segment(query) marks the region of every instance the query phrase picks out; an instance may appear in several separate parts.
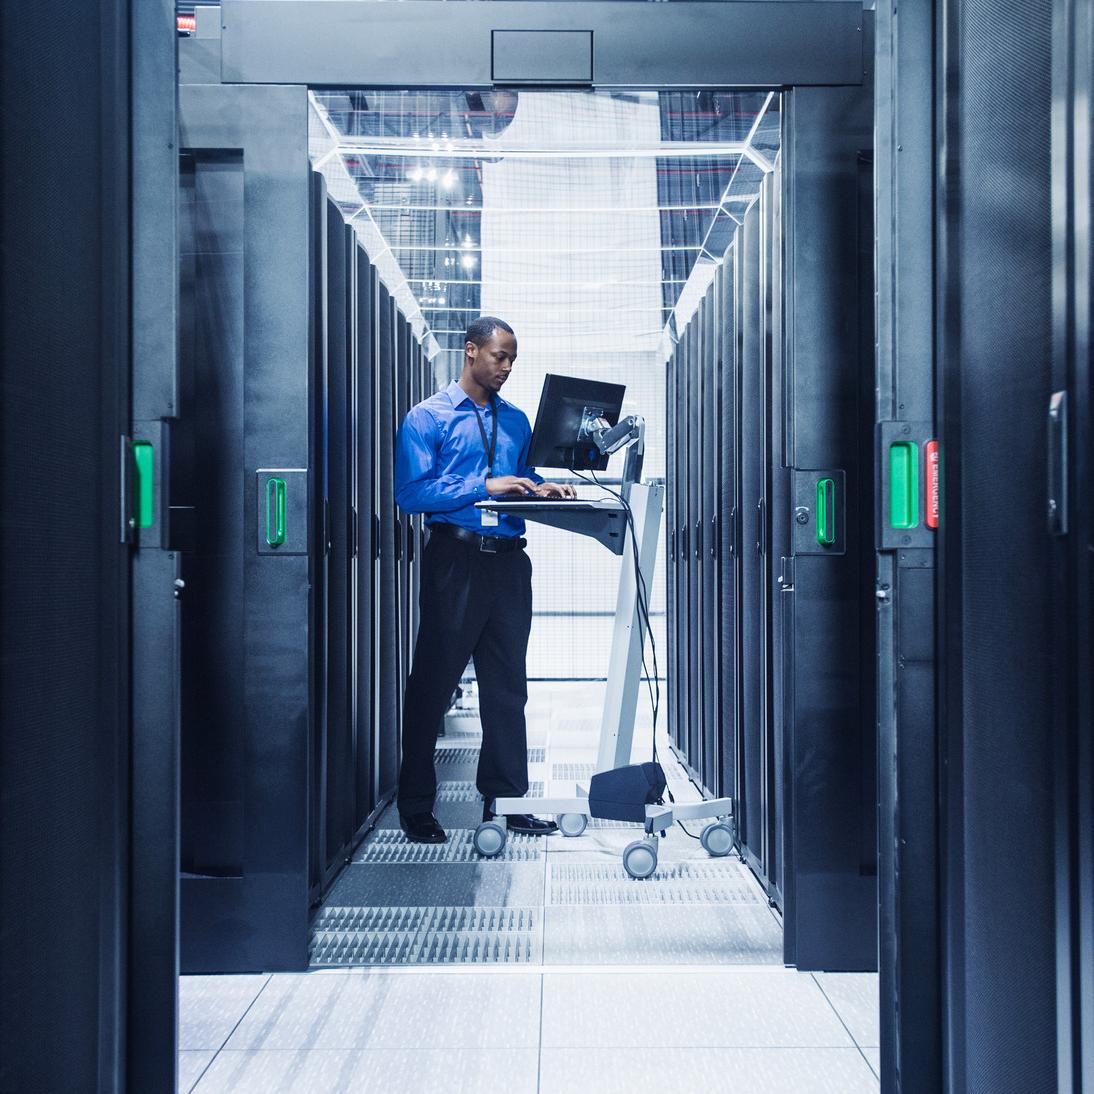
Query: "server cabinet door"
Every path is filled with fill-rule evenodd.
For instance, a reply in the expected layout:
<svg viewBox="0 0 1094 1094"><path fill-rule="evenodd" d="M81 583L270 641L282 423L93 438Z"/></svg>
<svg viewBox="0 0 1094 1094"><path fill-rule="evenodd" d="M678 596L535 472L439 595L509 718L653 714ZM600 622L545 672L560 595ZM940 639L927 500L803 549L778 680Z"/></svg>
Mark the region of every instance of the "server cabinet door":
<svg viewBox="0 0 1094 1094"><path fill-rule="evenodd" d="M312 593L310 607L313 647L311 657L311 689L309 829L309 889L312 902L321 896L326 867L327 775L328 640L329 518L327 440L326 425L329 413L328 363L328 302L327 221L329 208L324 177L314 172L310 179L310 289L311 397L309 409L309 479Z"/></svg>
<svg viewBox="0 0 1094 1094"><path fill-rule="evenodd" d="M727 253L716 282L720 298L719 349L720 367L719 416L719 480L718 484L720 637L719 644L720 674L720 752L721 774L717 794L735 799L735 814L739 807L739 685L737 627L739 572L737 545L739 541L737 492L739 452L738 419L737 315L736 270L738 249L735 243Z"/></svg>
<svg viewBox="0 0 1094 1094"><path fill-rule="evenodd" d="M687 330L688 401L688 463L687 467L689 551L688 575L689 626L687 638L688 678L688 719L687 752L688 764L695 776L702 780L703 705L702 654L703 628L701 593L702 577L702 498L700 484L702 469L702 423L701 406L702 394L701 363L702 341L698 322L693 319Z"/></svg>
<svg viewBox="0 0 1094 1094"><path fill-rule="evenodd" d="M376 374L377 405L375 450L378 476L375 516L379 539L378 694L379 744L377 770L378 797L394 789L398 771L401 718L401 689L399 681L399 658L397 551L400 547L394 498L395 392L395 307L387 288L378 280L378 308Z"/></svg>
<svg viewBox="0 0 1094 1094"><path fill-rule="evenodd" d="M350 629L352 530L350 515L351 436L349 422L352 343L349 324L352 285L348 280L346 227L337 205L328 199L326 218L327 244L327 398L324 449L328 538L326 641L327 735L325 792L326 834L324 884L342 865L342 851L353 835L353 729L351 721L352 641Z"/></svg>
<svg viewBox="0 0 1094 1094"><path fill-rule="evenodd" d="M765 857L772 899L782 908L782 895L785 758L784 723L785 661L782 655L784 632L784 599L781 593L787 581L791 551L790 476L786 456L783 309L781 195L781 177L778 171L766 175L761 190L761 284L764 333L765 437L768 553L765 577L768 609L765 656L767 665L765 706L769 713L765 745Z"/></svg>
<svg viewBox="0 0 1094 1094"><path fill-rule="evenodd" d="M689 696L691 687L689 661L690 604L689 587L691 557L688 494L689 438L689 383L688 346L685 333L676 350L676 406L678 427L677 434L677 518L678 524L677 547L677 654L678 746L683 756L687 754L690 719Z"/></svg>
<svg viewBox="0 0 1094 1094"><path fill-rule="evenodd" d="M737 237L740 254L738 292L740 296L740 405L739 409L741 528L740 551L741 583L740 628L743 755L741 836L751 865L767 880L762 857L765 826L763 756L767 724L765 667L766 601L766 499L764 494L766 474L761 300L760 295L760 210L756 203L749 210Z"/></svg>
<svg viewBox="0 0 1094 1094"><path fill-rule="evenodd" d="M356 580L355 653L357 686L355 708L355 828L366 823L377 803L374 776L377 749L376 682L375 659L377 600L377 565L373 517L376 490L375 443L375 340L376 278L366 252L355 240L352 255L356 266L355 293L356 356L354 378L356 480L355 503L356 534L355 569Z"/></svg>
<svg viewBox="0 0 1094 1094"><path fill-rule="evenodd" d="M397 588L398 620L398 674L400 701L409 675L410 651L410 616L411 612L410 579L410 548L412 517L398 510L396 518L399 541L397 550L398 564ZM409 376L410 372L409 349L409 329L402 312L395 308L396 349L395 368L395 410L394 423L397 431L409 409Z"/></svg>
<svg viewBox="0 0 1094 1094"><path fill-rule="evenodd" d="M703 720L702 767L703 785L715 794L720 781L720 660L719 571L717 525L717 505L719 462L718 412L719 408L719 381L721 371L719 329L719 301L716 283L712 283L701 309L703 345L701 368L702 392L701 401L702 441L700 490L702 495L702 563L702 646Z"/></svg>
<svg viewBox="0 0 1094 1094"><path fill-rule="evenodd" d="M318 572L314 522L311 518L309 423L315 397L310 298L308 108L306 88L194 85L179 89L183 182L194 198L181 222L184 285L180 339L194 411L184 484L193 513L183 618L181 966L187 973L305 968L308 948L310 731L314 691L308 679L315 631L309 600Z"/></svg>
<svg viewBox="0 0 1094 1094"><path fill-rule="evenodd" d="M862 377L872 371L872 337L863 337L864 301L872 298L872 268L860 268L859 152L872 146L872 95L865 89L798 89L787 94L783 159L787 297L785 303L788 438L794 512L793 592L782 644L788 683L784 706L786 742L786 826L784 832L784 940L786 961L804 969L867 970L877 966L875 635L871 616L862 614L874 591L872 448L873 399L864 401Z"/></svg>
<svg viewBox="0 0 1094 1094"><path fill-rule="evenodd" d="M667 730L670 740L677 742L678 723L676 706L677 688L677 659L676 554L676 486L678 478L676 467L677 436L675 380L675 351L665 364L666 442L666 557L665 576L666 614L666 690L667 694L666 715Z"/></svg>

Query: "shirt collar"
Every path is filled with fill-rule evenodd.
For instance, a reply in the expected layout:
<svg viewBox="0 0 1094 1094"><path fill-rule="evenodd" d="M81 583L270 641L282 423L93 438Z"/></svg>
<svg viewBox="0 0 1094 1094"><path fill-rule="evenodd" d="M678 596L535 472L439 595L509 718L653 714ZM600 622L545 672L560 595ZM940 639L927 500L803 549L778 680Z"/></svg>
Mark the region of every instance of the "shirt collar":
<svg viewBox="0 0 1094 1094"><path fill-rule="evenodd" d="M461 387L457 381L453 380L448 385L446 392L452 404L453 408L457 408L465 401L470 402L474 405L470 395ZM506 401L499 395L496 398L498 406L508 405Z"/></svg>

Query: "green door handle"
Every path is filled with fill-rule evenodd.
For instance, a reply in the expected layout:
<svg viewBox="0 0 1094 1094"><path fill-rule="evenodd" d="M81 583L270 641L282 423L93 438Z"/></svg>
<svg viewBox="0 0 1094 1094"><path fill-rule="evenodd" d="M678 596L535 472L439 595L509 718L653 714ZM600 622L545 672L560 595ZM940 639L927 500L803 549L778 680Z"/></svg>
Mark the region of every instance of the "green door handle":
<svg viewBox="0 0 1094 1094"><path fill-rule="evenodd" d="M912 442L903 441L892 444L889 452L890 496L889 500L890 526L895 529L910 529L916 527L919 521L919 454L918 445Z"/></svg>
<svg viewBox="0 0 1094 1094"><path fill-rule="evenodd" d="M143 529L151 527L154 520L154 447L149 441L134 441L132 448L136 471L136 528Z"/></svg>
<svg viewBox="0 0 1094 1094"><path fill-rule="evenodd" d="M286 538L286 484L284 479L274 477L267 480L266 487L266 541L269 546L274 547L284 545Z"/></svg>
<svg viewBox="0 0 1094 1094"><path fill-rule="evenodd" d="M835 512L835 484L833 478L823 478L817 481L816 494L816 540L819 545L827 547L834 545L836 541Z"/></svg>

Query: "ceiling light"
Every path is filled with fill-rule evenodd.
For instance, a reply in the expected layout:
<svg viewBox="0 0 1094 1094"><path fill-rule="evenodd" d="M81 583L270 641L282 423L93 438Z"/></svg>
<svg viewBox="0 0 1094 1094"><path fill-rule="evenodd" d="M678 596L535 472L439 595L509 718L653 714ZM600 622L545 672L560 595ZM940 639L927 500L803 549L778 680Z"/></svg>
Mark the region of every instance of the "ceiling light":
<svg viewBox="0 0 1094 1094"><path fill-rule="evenodd" d="M435 167L431 166L426 170L425 175L426 179L431 182L435 182L437 178L437 171Z"/></svg>
<svg viewBox="0 0 1094 1094"><path fill-rule="evenodd" d="M463 248L470 248L474 246L470 237L465 235L462 245Z"/></svg>
<svg viewBox="0 0 1094 1094"><path fill-rule="evenodd" d="M422 169L419 165L415 165L408 173L408 178L412 181L417 182L421 180L423 174Z"/></svg>
<svg viewBox="0 0 1094 1094"><path fill-rule="evenodd" d="M472 254L466 254L462 256L461 263L465 269L469 269L473 267L477 260L476 256Z"/></svg>
<svg viewBox="0 0 1094 1094"><path fill-rule="evenodd" d="M456 176L453 170L449 169L443 177L442 182L443 186L447 189L452 188L456 182Z"/></svg>

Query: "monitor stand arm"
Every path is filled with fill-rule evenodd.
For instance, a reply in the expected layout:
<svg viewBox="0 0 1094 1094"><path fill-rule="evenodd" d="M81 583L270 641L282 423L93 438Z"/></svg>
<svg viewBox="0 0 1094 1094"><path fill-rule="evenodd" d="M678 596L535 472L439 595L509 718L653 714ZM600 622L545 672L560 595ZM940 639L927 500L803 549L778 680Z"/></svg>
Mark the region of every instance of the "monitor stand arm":
<svg viewBox="0 0 1094 1094"><path fill-rule="evenodd" d="M641 482L644 456L645 420L642 416L632 415L623 419L615 427L610 427L606 421L600 419L600 428L593 432L592 437L601 453L611 455L625 447L627 451L622 480L621 492L624 498L629 498L631 485Z"/></svg>

